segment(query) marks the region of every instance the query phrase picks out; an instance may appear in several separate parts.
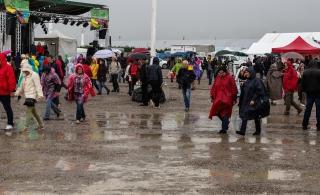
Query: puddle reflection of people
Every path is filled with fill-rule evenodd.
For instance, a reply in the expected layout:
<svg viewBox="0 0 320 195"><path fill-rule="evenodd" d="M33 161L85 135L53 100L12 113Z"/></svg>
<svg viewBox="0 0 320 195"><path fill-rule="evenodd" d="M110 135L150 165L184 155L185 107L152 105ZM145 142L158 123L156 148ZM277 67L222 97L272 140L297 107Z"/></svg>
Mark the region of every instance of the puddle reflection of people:
<svg viewBox="0 0 320 195"><path fill-rule="evenodd" d="M212 119L213 116L218 116L219 118L222 122L222 129L218 132L221 134L226 134L229 128L230 118L231 118L233 105L235 104L237 96L237 89L235 81L233 77L228 73L227 68L226 66L219 66L217 70L218 74L213 85L210 93L212 101L212 106L209 115L209 119L213 120Z"/></svg>

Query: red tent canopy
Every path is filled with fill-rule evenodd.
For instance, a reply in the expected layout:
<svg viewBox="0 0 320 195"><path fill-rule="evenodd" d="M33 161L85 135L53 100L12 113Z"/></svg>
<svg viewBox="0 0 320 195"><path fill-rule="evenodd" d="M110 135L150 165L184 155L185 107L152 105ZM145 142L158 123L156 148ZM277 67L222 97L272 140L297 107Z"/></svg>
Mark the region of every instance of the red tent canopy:
<svg viewBox="0 0 320 195"><path fill-rule="evenodd" d="M281 53L294 52L302 54L319 54L320 52L320 47L315 47L306 42L303 38L299 36L298 38L293 41L293 42L286 46L278 48L274 48L272 49L272 53Z"/></svg>
<svg viewBox="0 0 320 195"><path fill-rule="evenodd" d="M148 48L136 48L132 50L132 53L145 53L145 54L149 53L149 52Z"/></svg>

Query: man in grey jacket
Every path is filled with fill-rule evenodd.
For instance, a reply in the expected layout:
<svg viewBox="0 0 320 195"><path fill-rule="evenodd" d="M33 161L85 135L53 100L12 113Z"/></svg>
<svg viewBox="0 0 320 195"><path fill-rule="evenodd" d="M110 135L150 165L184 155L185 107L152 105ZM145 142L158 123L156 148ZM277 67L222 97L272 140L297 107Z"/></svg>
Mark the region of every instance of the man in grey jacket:
<svg viewBox="0 0 320 195"><path fill-rule="evenodd" d="M155 105L155 108L159 108L160 99L161 93L161 86L163 82L163 77L161 67L159 66L160 60L159 62L159 58L155 57L153 60L153 64L147 68L148 82L151 85L152 89L151 98Z"/></svg>

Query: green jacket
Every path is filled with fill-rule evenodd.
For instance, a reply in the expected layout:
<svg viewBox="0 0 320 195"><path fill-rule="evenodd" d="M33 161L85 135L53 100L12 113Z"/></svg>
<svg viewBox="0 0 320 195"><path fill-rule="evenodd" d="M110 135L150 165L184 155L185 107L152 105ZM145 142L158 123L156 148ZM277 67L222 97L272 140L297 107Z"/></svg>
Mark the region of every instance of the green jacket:
<svg viewBox="0 0 320 195"><path fill-rule="evenodd" d="M173 67L171 71L177 74L178 74L179 70L182 68L183 64L181 63L176 63Z"/></svg>

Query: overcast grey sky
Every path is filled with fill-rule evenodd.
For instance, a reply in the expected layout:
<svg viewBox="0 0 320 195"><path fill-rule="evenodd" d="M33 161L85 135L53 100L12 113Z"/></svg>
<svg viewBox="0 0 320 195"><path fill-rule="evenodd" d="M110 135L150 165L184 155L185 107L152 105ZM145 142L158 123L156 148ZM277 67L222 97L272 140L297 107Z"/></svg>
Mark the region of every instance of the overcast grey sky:
<svg viewBox="0 0 320 195"><path fill-rule="evenodd" d="M215 37L219 39L224 38L257 38L261 36L265 33L274 31L281 32L314 31L319 31L319 24L316 23L319 16L320 0L158 0L158 21L157 25L158 31L158 39L181 39L184 35L188 39L211 39ZM150 38L150 14L151 0L106 0L107 5L110 7L111 17L111 32L113 36L121 36L123 40L142 39Z"/></svg>
<svg viewBox="0 0 320 195"><path fill-rule="evenodd" d="M158 0L157 40L161 40L168 39L173 40L182 39L183 35L187 40L210 39L222 39L231 38L235 39L242 38L259 38L265 33L274 31L281 32L320 31L318 21L319 16L320 0L219 0ZM150 37L150 16L151 0L76 0L74 1L98 2L104 4L110 7L110 30L114 40L148 40ZM80 33L82 29L73 27L60 25L58 29L69 36L80 38ZM86 28L86 43L94 37Z"/></svg>

